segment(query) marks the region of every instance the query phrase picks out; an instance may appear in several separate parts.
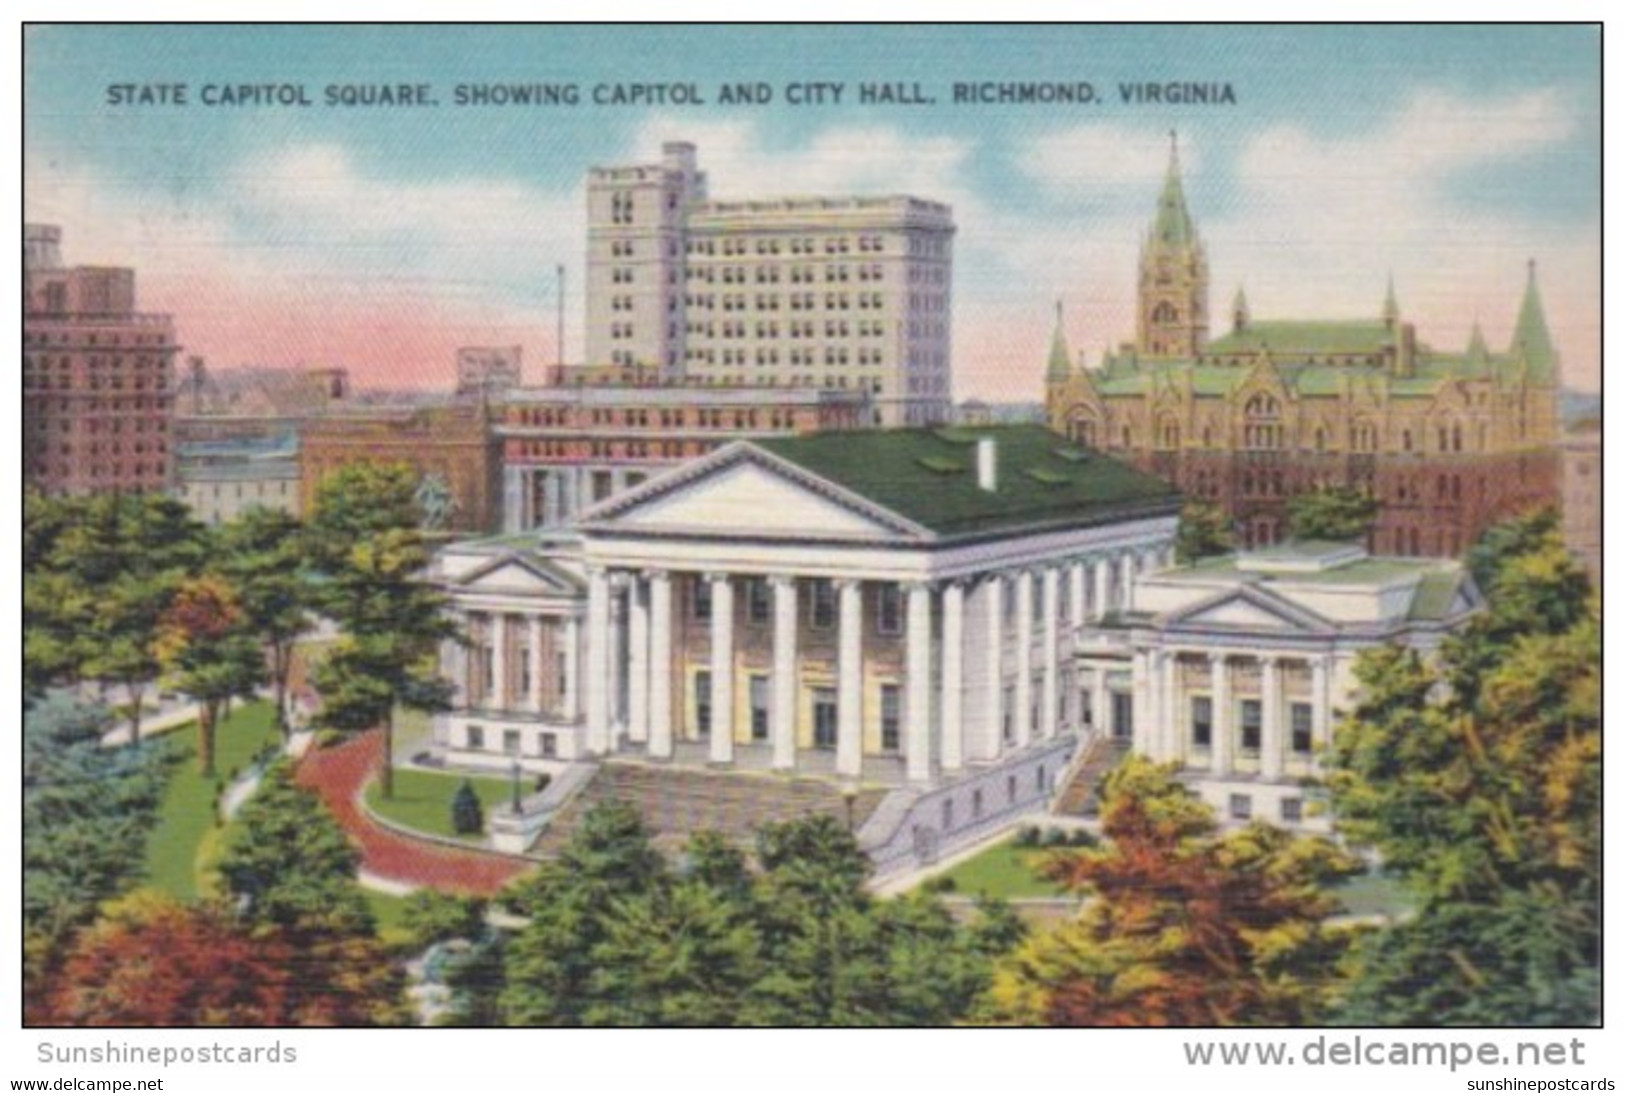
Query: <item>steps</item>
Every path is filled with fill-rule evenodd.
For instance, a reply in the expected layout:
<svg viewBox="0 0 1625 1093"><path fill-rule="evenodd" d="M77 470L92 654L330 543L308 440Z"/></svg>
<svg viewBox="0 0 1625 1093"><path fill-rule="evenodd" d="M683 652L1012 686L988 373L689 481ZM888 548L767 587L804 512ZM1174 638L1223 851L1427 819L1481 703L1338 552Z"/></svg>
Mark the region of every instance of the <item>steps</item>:
<svg viewBox="0 0 1625 1093"><path fill-rule="evenodd" d="M1099 785L1104 776L1130 752L1130 741L1101 737L1097 737L1089 743L1083 756L1072 772L1066 785L1058 795L1052 809L1053 814L1094 819L1099 813Z"/></svg>
<svg viewBox="0 0 1625 1093"><path fill-rule="evenodd" d="M696 831L713 830L745 849L753 849L756 829L766 823L827 814L846 824L848 803L834 782L734 771L713 771L613 760L605 761L589 784L564 805L531 847L530 854L553 858L566 846L583 817L597 804L608 801L628 802L641 814L659 849L669 852L680 848ZM882 787L861 790L852 801L850 821L859 830L888 792Z"/></svg>

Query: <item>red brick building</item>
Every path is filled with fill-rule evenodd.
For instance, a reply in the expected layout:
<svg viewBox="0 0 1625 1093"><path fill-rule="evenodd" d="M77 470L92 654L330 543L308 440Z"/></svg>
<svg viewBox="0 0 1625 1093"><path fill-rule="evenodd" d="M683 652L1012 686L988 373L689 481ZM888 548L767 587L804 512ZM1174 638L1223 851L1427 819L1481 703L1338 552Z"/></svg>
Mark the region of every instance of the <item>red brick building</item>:
<svg viewBox="0 0 1625 1093"><path fill-rule="evenodd" d="M28 225L25 230L23 375L25 478L49 494L87 494L96 492L165 490L172 484L174 464L173 422L175 390L175 361L179 348L170 316L136 311L135 270L121 267L64 267L60 254L61 229L52 225Z"/></svg>

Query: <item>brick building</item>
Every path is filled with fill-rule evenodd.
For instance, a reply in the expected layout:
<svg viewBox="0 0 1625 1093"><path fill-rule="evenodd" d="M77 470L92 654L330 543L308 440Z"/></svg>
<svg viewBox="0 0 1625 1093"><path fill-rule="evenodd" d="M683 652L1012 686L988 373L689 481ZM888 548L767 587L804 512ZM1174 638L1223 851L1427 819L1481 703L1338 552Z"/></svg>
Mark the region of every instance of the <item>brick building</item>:
<svg viewBox="0 0 1625 1093"><path fill-rule="evenodd" d="M61 228L29 224L24 231L24 349L23 372L25 477L49 494L163 490L172 483L174 460L172 429L177 345L171 316L137 311L133 268L64 265L60 255Z"/></svg>
<svg viewBox="0 0 1625 1093"><path fill-rule="evenodd" d="M1138 338L1090 369L1073 362L1058 320L1045 376L1049 425L1080 443L1119 455L1177 484L1188 497L1217 504L1230 516L1245 547L1269 546L1285 537L1287 501L1296 494L1330 484L1372 493L1382 505L1370 547L1381 554L1457 555L1490 523L1558 500L1559 475L1556 431L1559 359L1547 327L1533 263L1511 341L1504 350L1491 351L1477 327L1464 350L1439 350L1420 340L1413 323L1406 321L1392 285L1377 316L1355 321L1265 321L1253 319L1244 292L1235 294L1228 334L1210 339L1207 253L1186 205L1176 150L1140 257Z"/></svg>

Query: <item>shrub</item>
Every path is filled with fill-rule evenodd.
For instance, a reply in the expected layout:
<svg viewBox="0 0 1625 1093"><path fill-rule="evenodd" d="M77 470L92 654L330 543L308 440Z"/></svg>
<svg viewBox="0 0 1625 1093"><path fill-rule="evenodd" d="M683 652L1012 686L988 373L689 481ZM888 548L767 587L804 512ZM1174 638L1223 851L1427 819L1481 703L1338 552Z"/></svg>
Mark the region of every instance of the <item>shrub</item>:
<svg viewBox="0 0 1625 1093"><path fill-rule="evenodd" d="M544 772L536 775L533 792L540 793L544 791L550 784L552 779L550 774Z"/></svg>
<svg viewBox="0 0 1625 1093"><path fill-rule="evenodd" d="M930 893L939 894L951 893L957 891L957 881L953 876L945 874L931 878L924 883L924 890Z"/></svg>
<svg viewBox="0 0 1625 1093"><path fill-rule="evenodd" d="M1059 828L1050 828L1043 833L1042 841L1044 846L1050 848L1064 847L1069 845L1069 835L1066 830Z"/></svg>
<svg viewBox="0 0 1625 1093"><path fill-rule="evenodd" d="M1019 847L1026 848L1032 848L1040 845L1041 833L1040 829L1034 826L1024 826L1018 832L1014 843Z"/></svg>
<svg viewBox="0 0 1625 1093"><path fill-rule="evenodd" d="M1077 828L1072 831L1069 840L1069 845L1076 848L1093 848L1099 845L1099 838L1087 829Z"/></svg>
<svg viewBox="0 0 1625 1093"><path fill-rule="evenodd" d="M460 835L471 835L480 833L484 827L483 810L479 799L469 779L464 779L453 797L451 804L451 818L453 830Z"/></svg>

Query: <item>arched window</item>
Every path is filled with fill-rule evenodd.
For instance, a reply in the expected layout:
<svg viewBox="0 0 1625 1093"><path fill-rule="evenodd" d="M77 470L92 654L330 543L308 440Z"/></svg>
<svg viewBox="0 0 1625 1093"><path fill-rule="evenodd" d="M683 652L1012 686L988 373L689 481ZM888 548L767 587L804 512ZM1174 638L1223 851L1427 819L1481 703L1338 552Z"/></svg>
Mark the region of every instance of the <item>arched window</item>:
<svg viewBox="0 0 1625 1093"><path fill-rule="evenodd" d="M1160 324L1174 323L1178 321L1178 312L1169 301L1162 301L1157 304L1152 313L1152 322Z"/></svg>
<svg viewBox="0 0 1625 1093"><path fill-rule="evenodd" d="M1377 430L1374 423L1366 419L1359 419L1351 426L1350 439L1352 451L1363 453L1371 453L1377 450Z"/></svg>
<svg viewBox="0 0 1625 1093"><path fill-rule="evenodd" d="M1251 397L1244 406L1243 447L1250 450L1275 450L1280 448L1282 439L1279 402L1271 395L1260 393Z"/></svg>
<svg viewBox="0 0 1625 1093"><path fill-rule="evenodd" d="M1171 415L1166 415L1159 419L1157 430L1158 447L1164 450L1175 450L1180 447L1181 435L1180 425L1177 419Z"/></svg>
<svg viewBox="0 0 1625 1093"><path fill-rule="evenodd" d="M1067 431L1069 439L1074 443L1089 448L1096 447L1097 437L1097 426L1095 420L1091 417L1080 414L1069 419Z"/></svg>

